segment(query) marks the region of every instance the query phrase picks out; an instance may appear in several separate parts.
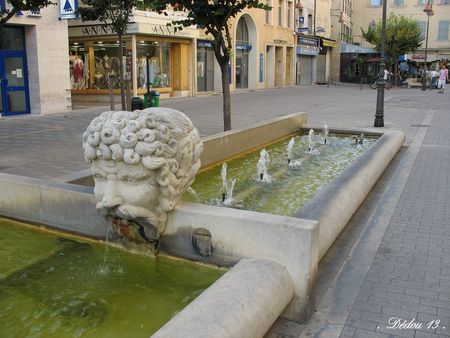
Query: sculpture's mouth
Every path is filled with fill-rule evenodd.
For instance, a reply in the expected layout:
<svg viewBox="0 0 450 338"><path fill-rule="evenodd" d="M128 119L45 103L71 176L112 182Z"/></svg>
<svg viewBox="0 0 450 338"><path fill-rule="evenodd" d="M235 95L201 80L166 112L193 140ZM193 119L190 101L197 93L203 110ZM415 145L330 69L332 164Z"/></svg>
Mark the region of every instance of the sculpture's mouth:
<svg viewBox="0 0 450 338"><path fill-rule="evenodd" d="M140 220L130 220L126 219L116 216L109 215L107 219L109 223L116 232L131 242L150 245L156 252L159 245L159 241L157 233L157 228L146 220L144 219L142 223Z"/></svg>

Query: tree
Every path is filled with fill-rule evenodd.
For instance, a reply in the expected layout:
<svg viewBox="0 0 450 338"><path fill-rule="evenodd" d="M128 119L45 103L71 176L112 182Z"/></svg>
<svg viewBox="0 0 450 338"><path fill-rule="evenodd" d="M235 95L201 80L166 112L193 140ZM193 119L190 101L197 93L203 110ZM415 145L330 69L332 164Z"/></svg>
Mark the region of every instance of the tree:
<svg viewBox="0 0 450 338"><path fill-rule="evenodd" d="M394 65L395 78L397 78L398 64L398 57L408 52L413 52L420 47L424 39L422 35L420 27L417 21L403 16L398 16L393 14L386 20L386 29L385 54L388 59L387 62L390 66ZM369 26L366 32L362 29L362 35L365 40L374 45L379 49L381 44L381 21L374 26Z"/></svg>
<svg viewBox="0 0 450 338"><path fill-rule="evenodd" d="M78 9L78 13L83 21L99 21L111 27L115 33L117 33L119 42L120 82L121 104L123 110L125 110L125 91L124 80L123 57L123 35L127 32L127 28L130 22L133 8L137 7L141 8L145 8L146 1L138 0L82 0L83 5Z"/></svg>
<svg viewBox="0 0 450 338"><path fill-rule="evenodd" d="M154 5L156 10L167 15L166 8L170 6L177 11L185 11L187 16L182 19L175 21L171 24L177 29L194 25L204 28L207 34L213 36L212 45L216 59L220 67L222 80L224 131L231 130L231 106L228 67L231 58L233 47L233 42L232 35L230 31L231 19L236 17L239 13L246 9L255 8L270 10L269 6L257 0L201 0L197 1L187 0L155 0Z"/></svg>
<svg viewBox="0 0 450 338"><path fill-rule="evenodd" d="M5 8L0 8L0 28L6 24L13 16L20 12L25 11L33 10L38 11L50 5L55 4L48 0L6 0L6 4Z"/></svg>

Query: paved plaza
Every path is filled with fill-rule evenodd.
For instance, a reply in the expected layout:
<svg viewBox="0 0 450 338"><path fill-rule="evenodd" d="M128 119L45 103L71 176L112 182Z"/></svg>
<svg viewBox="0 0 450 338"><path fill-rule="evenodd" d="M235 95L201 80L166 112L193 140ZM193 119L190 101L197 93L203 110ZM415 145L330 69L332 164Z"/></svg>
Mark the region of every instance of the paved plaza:
<svg viewBox="0 0 450 338"><path fill-rule="evenodd" d="M401 130L407 135L404 146L335 243L320 263L316 294L316 312L305 326L279 319L265 337L450 337L450 92L443 95L428 90L395 88L385 93L385 128ZM81 146L83 132L93 117L104 111L107 107L95 107L47 116L25 116L0 119L0 172L56 180L60 180L71 173L89 168L84 162ZM336 127L348 129L373 128L376 92L366 87L340 85L303 87L297 86L248 92L239 92L232 95L232 124L235 129L260 121L297 112L308 112L308 125L321 128L326 122L330 129ZM222 99L220 95L163 100L160 105L181 110L189 116L204 136L222 131ZM387 328L394 325L395 319L423 325L420 329L408 328Z"/></svg>

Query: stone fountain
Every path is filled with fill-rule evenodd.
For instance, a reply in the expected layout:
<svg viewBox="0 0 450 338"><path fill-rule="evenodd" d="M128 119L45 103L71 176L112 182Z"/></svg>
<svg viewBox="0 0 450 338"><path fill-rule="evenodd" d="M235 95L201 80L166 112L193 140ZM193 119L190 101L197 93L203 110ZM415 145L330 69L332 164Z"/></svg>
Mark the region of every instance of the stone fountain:
<svg viewBox="0 0 450 338"><path fill-rule="evenodd" d="M319 262L387 167L402 145L404 138L403 133L387 131L382 134L372 130L341 132L353 134L362 131L366 135L379 137L378 141L330 184L323 189L294 217L281 216L179 201L181 194L191 185L198 168L212 165L285 137L308 131L305 113L294 114L200 139L190 120L180 112L165 108L151 108L143 111L127 112L106 112L92 121L83 137L85 159L92 164L92 170L76 173L60 182L0 174L0 215L104 240L106 234L105 219L124 240L126 244L149 247L155 254L159 247L168 254L198 261L232 267L229 271L157 332L156 337L197 337L200 331L204 337L262 337L278 316L304 323L314 310L314 286Z"/></svg>
<svg viewBox="0 0 450 338"><path fill-rule="evenodd" d="M91 164L95 185L94 193L98 201L96 207L100 214L105 217L115 231L129 241L136 243L150 244L153 251L157 252L159 245L159 237L166 227L167 213L173 209L187 188L191 185L200 166L200 157L203 147L198 131L184 114L175 110L149 110L129 112L106 112L97 117L91 122L83 136L84 159Z"/></svg>

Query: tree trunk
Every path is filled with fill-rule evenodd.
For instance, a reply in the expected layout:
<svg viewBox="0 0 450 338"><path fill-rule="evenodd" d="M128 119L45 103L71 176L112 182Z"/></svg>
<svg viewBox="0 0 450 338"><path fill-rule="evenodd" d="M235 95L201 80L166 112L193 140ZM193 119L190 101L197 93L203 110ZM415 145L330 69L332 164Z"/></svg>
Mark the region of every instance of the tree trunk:
<svg viewBox="0 0 450 338"><path fill-rule="evenodd" d="M398 79L398 62L397 57L394 62L394 84L397 88L399 86Z"/></svg>
<svg viewBox="0 0 450 338"><path fill-rule="evenodd" d="M126 109L125 88L124 81L124 77L123 56L123 36L122 34L118 34L119 38L119 60L120 66L119 64L120 74L119 81L120 85L121 105L122 110L125 111Z"/></svg>
<svg viewBox="0 0 450 338"><path fill-rule="evenodd" d="M228 62L221 62L220 64L222 81L223 103L223 111L224 127L224 131L227 131L232 129L231 124L231 105L230 90L229 81L228 66Z"/></svg>

